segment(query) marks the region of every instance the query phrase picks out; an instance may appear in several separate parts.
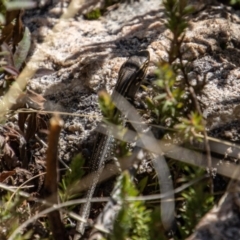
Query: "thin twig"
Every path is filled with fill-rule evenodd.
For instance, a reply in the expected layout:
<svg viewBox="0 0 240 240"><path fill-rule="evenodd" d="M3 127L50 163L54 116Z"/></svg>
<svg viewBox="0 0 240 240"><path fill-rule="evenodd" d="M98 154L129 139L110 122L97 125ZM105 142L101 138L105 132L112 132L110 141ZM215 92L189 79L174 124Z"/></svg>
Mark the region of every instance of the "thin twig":
<svg viewBox="0 0 240 240"><path fill-rule="evenodd" d="M51 202L54 204L58 204L58 197L57 193L58 189L58 171L57 173L58 165L58 141L61 129L63 125L63 121L57 116L54 116L50 121L50 127L48 141L48 146L46 160L46 175L44 185L44 194L49 200ZM60 212L56 210L48 214L50 225L54 238L54 239L65 240L68 238L65 229L63 222L61 221Z"/></svg>

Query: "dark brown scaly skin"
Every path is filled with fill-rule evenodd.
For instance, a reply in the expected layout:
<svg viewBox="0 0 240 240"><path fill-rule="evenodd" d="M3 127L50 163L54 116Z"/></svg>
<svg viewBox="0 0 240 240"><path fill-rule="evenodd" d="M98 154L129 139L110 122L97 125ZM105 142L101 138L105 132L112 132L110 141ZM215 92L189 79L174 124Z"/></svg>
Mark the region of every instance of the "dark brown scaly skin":
<svg viewBox="0 0 240 240"><path fill-rule="evenodd" d="M134 99L135 95L139 88L145 76L147 68L149 64L150 57L149 53L146 49L145 51L141 51L130 57L121 67L119 73L118 80L112 95L112 99L115 101L118 101L117 97L114 93L116 92L125 98L131 101ZM87 202L82 205L80 211L80 216L85 219L88 219L90 211L91 204L91 200L95 191L104 164L109 157L112 156L112 152L114 148L114 139L107 131L106 135L98 133L97 137L93 151L93 155L91 159L92 165L92 171L96 173L93 179L90 187L85 196ZM78 240L84 233L85 229L85 224L82 222L78 222L77 225L76 230L78 233L74 235L74 240ZM119 110L114 114L120 115Z"/></svg>

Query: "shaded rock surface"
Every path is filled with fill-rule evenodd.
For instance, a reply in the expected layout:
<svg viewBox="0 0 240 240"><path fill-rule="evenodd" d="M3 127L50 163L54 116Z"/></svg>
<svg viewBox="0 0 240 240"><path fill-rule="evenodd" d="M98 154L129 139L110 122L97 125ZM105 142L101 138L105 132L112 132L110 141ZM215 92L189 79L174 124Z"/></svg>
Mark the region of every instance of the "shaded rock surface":
<svg viewBox="0 0 240 240"><path fill-rule="evenodd" d="M187 240L214 240L231 239L236 240L240 238L240 213L239 208L240 206L239 197L240 188L239 190L240 182L238 181L233 181L229 186L227 191L216 206L201 219L195 230L195 233L190 236Z"/></svg>

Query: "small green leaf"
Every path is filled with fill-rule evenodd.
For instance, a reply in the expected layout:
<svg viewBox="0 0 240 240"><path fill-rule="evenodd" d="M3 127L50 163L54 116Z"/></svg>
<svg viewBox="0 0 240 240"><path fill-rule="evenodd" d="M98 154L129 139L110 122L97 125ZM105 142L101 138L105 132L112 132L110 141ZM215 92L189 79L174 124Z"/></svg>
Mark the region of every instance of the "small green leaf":
<svg viewBox="0 0 240 240"><path fill-rule="evenodd" d="M14 63L15 67L19 70L22 65L26 59L27 56L30 49L31 43L31 37L30 32L28 28L29 27L25 27L25 29L24 34L22 39L18 44L16 51L13 56Z"/></svg>
<svg viewBox="0 0 240 240"><path fill-rule="evenodd" d="M91 20L95 20L99 18L100 16L101 18L101 11L98 7L97 9L95 9L91 11L85 15L86 19Z"/></svg>
<svg viewBox="0 0 240 240"><path fill-rule="evenodd" d="M146 103L149 109L152 110L155 108L155 105L153 101L150 97L146 97L145 100Z"/></svg>
<svg viewBox="0 0 240 240"><path fill-rule="evenodd" d="M138 184L138 188L140 193L142 193L146 186L148 182L148 176L144 177L143 180L142 178Z"/></svg>
<svg viewBox="0 0 240 240"><path fill-rule="evenodd" d="M154 96L154 100L161 100L166 99L167 95L166 93L161 93L163 94L158 94L155 98Z"/></svg>

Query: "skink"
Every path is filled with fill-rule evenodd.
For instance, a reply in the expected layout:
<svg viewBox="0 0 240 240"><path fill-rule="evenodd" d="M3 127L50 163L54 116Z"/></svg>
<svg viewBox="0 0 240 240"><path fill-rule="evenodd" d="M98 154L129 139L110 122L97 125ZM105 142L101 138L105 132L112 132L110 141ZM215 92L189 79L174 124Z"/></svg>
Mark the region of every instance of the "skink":
<svg viewBox="0 0 240 240"><path fill-rule="evenodd" d="M150 56L148 50L138 52L134 55L129 58L120 68L117 83L112 94L113 101L118 101L117 97L115 93L116 92L128 100L132 101L142 82L145 77L147 69L149 64ZM85 219L88 219L90 211L91 205L91 200L95 191L101 173L105 162L111 156L114 149L114 138L107 131L106 135L99 133L97 134L97 138L94 147L93 151L93 155L91 159L92 168L91 170L96 173L92 180L91 186L84 197L88 200L81 207L80 212L80 216ZM85 228L85 224L82 222L78 222L76 229L77 233L74 237L74 240L78 240L84 234ZM119 115L120 113L117 109L115 114Z"/></svg>

